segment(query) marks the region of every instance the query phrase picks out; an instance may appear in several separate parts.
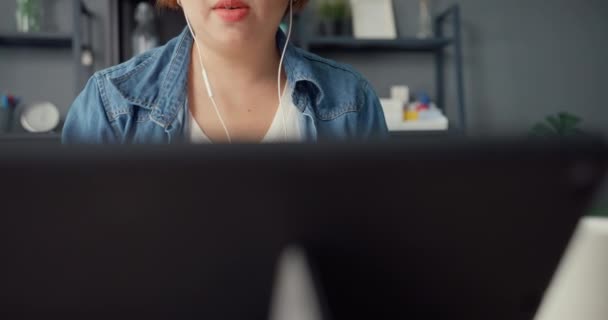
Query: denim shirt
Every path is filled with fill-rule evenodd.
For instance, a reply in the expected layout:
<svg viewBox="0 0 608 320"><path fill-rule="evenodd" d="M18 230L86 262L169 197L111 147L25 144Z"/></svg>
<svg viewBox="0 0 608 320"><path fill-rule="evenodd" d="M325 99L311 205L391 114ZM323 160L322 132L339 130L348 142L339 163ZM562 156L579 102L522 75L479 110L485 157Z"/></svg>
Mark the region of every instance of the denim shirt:
<svg viewBox="0 0 608 320"><path fill-rule="evenodd" d="M161 144L187 142L187 126L189 113L186 106L188 73L193 39L187 29L163 46L138 56L122 64L95 73L73 103L66 119L62 137L64 143L120 144L133 143ZM367 140L388 137L388 132L383 112L378 98L368 81L350 67L320 57L302 50L290 44L287 49L284 64L294 104L304 117L303 131L305 142L317 142L327 140ZM277 34L277 48L283 48L287 37L280 30Z"/></svg>

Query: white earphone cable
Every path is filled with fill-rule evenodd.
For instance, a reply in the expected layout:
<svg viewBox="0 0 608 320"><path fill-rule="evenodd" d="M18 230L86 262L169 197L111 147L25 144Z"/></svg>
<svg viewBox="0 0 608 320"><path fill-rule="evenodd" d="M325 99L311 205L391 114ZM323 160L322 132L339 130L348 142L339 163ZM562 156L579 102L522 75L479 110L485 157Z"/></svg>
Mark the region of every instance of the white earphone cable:
<svg viewBox="0 0 608 320"><path fill-rule="evenodd" d="M279 107L282 117L285 141L287 142L288 137L287 132L286 119L284 106L282 104L281 84L282 72L282 68L287 49L290 39L292 33L293 21L293 0L291 0L289 5L290 9L289 25L287 38L282 53L280 60L278 74L278 87Z"/></svg>
<svg viewBox="0 0 608 320"><path fill-rule="evenodd" d="M199 43L189 21L188 17L185 15L188 27L194 39L194 42L197 48L197 53L199 60L200 65L202 69L202 73L203 79L205 83L208 95L218 118L227 138L229 144L233 143L232 142L232 138L216 103L213 94L208 76L203 62L201 50Z"/></svg>

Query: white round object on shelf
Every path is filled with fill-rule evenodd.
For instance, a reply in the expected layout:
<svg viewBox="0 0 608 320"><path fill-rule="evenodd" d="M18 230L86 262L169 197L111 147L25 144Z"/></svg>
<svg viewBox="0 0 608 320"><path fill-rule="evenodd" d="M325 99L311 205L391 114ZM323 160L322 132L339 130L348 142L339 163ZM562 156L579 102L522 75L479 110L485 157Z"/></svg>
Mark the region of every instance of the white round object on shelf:
<svg viewBox="0 0 608 320"><path fill-rule="evenodd" d="M43 133L50 132L58 126L60 121L60 114L58 108L53 104L49 102L41 102L39 103L33 103L24 106L21 113L20 121L24 129L33 133Z"/></svg>

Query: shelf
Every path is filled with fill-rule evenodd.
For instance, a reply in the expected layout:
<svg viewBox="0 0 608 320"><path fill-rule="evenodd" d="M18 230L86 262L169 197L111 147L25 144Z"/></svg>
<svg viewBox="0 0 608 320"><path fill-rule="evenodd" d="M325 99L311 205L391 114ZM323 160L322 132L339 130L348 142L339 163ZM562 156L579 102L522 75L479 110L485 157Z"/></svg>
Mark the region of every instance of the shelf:
<svg viewBox="0 0 608 320"><path fill-rule="evenodd" d="M61 140L61 135L58 133L29 133L25 132L23 133L0 133L0 143L11 143L34 142L40 142L45 141L43 142L59 143Z"/></svg>
<svg viewBox="0 0 608 320"><path fill-rule="evenodd" d="M72 49L72 36L68 34L46 33L13 33L11 34L0 34L0 47L34 47L41 48L64 49Z"/></svg>
<svg viewBox="0 0 608 320"><path fill-rule="evenodd" d="M403 139L416 138L414 139L428 138L432 138L443 137L443 138L463 136L463 131L456 129L447 129L449 130L445 130L413 131L390 131L389 133L391 138L400 140Z"/></svg>
<svg viewBox="0 0 608 320"><path fill-rule="evenodd" d="M309 50L333 50L338 49L361 50L406 51L433 52L437 51L451 44L452 40L448 38L433 38L429 39L407 38L402 38L391 40L367 39L357 39L349 37L316 37L303 40L304 47Z"/></svg>

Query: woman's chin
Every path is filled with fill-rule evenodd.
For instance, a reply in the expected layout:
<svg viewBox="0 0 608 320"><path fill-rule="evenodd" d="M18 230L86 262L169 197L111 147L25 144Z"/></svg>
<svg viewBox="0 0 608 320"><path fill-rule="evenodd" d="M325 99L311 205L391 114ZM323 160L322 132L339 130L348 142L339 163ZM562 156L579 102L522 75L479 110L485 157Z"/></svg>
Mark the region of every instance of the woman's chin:
<svg viewBox="0 0 608 320"><path fill-rule="evenodd" d="M225 48L245 48L249 47L256 42L255 37L251 34L250 30L238 30L241 28L229 28L214 37L217 44Z"/></svg>

